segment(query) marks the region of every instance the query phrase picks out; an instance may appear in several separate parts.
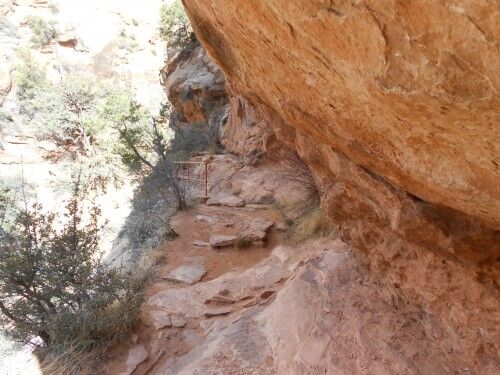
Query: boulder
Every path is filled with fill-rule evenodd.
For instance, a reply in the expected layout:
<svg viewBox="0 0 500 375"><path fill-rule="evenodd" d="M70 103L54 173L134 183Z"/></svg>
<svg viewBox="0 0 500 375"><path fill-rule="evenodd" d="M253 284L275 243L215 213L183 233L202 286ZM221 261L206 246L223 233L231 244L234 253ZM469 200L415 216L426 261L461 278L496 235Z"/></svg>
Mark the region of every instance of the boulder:
<svg viewBox="0 0 500 375"><path fill-rule="evenodd" d="M78 43L78 39L75 31L73 30L67 30L58 34L58 38L57 40L60 45L65 47L74 48L76 47Z"/></svg>
<svg viewBox="0 0 500 375"><path fill-rule="evenodd" d="M237 239L237 236L231 235L212 235L210 238L210 245L213 247L220 247L233 246Z"/></svg>
<svg viewBox="0 0 500 375"><path fill-rule="evenodd" d="M216 206L237 207L241 207L245 206L245 200L239 197L232 195L234 196L227 196L216 198L211 198L207 200L206 204L212 206Z"/></svg>
<svg viewBox="0 0 500 375"><path fill-rule="evenodd" d="M267 233L274 224L271 220L264 218L253 218L244 223L243 224L243 228L240 237L250 241L263 241L267 238Z"/></svg>
<svg viewBox="0 0 500 375"><path fill-rule="evenodd" d="M194 45L184 50L171 58L166 68L162 70L161 74L164 82L164 87L170 101L175 109L183 115L183 119L187 122L198 122L203 121L208 122L210 116L215 108L224 107L227 103L228 99L225 89L225 78L219 67L210 60L199 43L194 43Z"/></svg>

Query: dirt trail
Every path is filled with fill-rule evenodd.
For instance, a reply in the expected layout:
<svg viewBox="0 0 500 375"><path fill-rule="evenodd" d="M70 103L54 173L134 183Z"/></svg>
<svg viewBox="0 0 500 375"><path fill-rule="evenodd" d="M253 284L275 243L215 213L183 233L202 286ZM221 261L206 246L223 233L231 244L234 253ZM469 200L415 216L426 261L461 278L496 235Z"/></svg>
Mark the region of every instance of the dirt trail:
<svg viewBox="0 0 500 375"><path fill-rule="evenodd" d="M262 205L250 205L243 207L212 206L201 204L178 214L170 222L179 237L165 243L162 250L166 259L160 267L157 274L157 280L147 288L145 302L141 308L139 322L130 335L128 340L112 349L109 354L109 358L103 369L106 374L127 374L127 358L131 358L130 349L143 344L149 354L147 359L138 365L132 373L135 375L151 373L156 364L187 353L202 340L206 326L216 320L218 316L211 318L203 315L199 317L190 317L192 311L186 311L180 322L183 327L168 327L159 330L155 328L154 319L156 308L146 302L159 293L175 289L182 290L193 288L198 284L217 279L231 272L242 273L269 257L273 249L282 243L282 233L275 227L280 227L282 220L281 216L272 206ZM192 242L197 241L208 242L211 235L239 235L244 227L250 222L263 219L271 221L275 224L268 232L265 243L259 244L253 243L247 247L240 248L236 245L219 248L208 246L197 246ZM170 272L183 264L202 264L207 270L202 279L191 286L177 282L168 280L167 276ZM234 311L244 306L250 306L248 300L253 299L249 296L242 299L240 303L231 304ZM275 291L261 292L257 287L255 299L261 298L260 293L267 300ZM219 302L205 303L207 307L224 308L224 296ZM227 315L223 310L220 317Z"/></svg>

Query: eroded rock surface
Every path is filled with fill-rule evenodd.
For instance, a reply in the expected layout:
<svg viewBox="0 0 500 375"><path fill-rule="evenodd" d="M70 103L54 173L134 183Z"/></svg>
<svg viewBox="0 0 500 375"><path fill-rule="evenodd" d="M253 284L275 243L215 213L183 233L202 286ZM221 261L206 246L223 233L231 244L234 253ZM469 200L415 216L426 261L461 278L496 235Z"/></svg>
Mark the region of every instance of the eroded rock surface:
<svg viewBox="0 0 500 375"><path fill-rule="evenodd" d="M495 121L498 116L498 28L500 12L497 3L476 1L434 2L420 0L409 3L382 1L349 2L265 0L251 1L192 0L184 2L200 42L226 75L230 113L222 132L222 144L240 160L220 155L211 159L211 197L226 197L229 190L249 203L269 203L294 191L279 191L282 180L275 162L282 146L295 150L308 165L320 192L323 209L337 223L342 242L325 244L319 248L306 244L304 258L292 265L285 247L279 247L274 257L292 272L276 293L266 294L270 304L249 300L244 309L209 324L204 343L160 368L164 373L191 374L197 371L212 373L277 374L402 374L495 373L500 371L498 325L500 306L498 288L500 245L500 205L498 163L499 129Z"/></svg>
<svg viewBox="0 0 500 375"><path fill-rule="evenodd" d="M499 129L495 124L499 103L497 94L499 87L498 26L500 19L499 5L491 2L431 2L420 0L407 4L388 2L345 2L266 0L256 2L211 0L192 0L185 3L197 35L237 92L264 103L287 123L287 130L303 134L315 143L334 148L354 162L427 201L446 205L480 218L497 228L500 224L500 202L498 166L498 149Z"/></svg>
<svg viewBox="0 0 500 375"><path fill-rule="evenodd" d="M126 363L126 371L120 375L131 375L139 365L147 359L149 355L144 345L138 345L130 349L128 357Z"/></svg>

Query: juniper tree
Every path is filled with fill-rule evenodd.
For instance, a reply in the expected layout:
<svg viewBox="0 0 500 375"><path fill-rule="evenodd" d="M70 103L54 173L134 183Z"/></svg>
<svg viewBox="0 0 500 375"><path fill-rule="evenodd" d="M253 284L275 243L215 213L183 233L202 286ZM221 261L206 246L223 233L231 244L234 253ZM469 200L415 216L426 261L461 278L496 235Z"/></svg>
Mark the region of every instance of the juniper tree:
<svg viewBox="0 0 500 375"><path fill-rule="evenodd" d="M82 206L83 195L77 183L61 219L52 212L44 212L39 204L28 205L25 201L12 227L0 229L0 322L5 332L16 340L25 343L36 337L43 339L43 346L48 348L75 344L87 349L100 342L112 340L122 331L127 331L135 314L126 314L138 306L138 295L133 279L119 270L111 268L102 261L99 254L99 244L101 227L98 223L99 210L95 205L85 214ZM128 306L121 312L113 312L113 306ZM0 209L5 209L5 203Z"/></svg>

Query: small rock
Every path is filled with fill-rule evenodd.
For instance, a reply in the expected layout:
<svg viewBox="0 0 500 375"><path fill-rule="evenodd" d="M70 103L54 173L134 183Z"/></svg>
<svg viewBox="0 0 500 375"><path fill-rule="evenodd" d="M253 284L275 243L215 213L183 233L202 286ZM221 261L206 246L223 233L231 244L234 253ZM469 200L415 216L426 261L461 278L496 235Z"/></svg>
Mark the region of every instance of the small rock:
<svg viewBox="0 0 500 375"><path fill-rule="evenodd" d="M214 247L219 247L232 246L235 242L237 239L237 237L232 235L212 235L210 238L210 245Z"/></svg>
<svg viewBox="0 0 500 375"><path fill-rule="evenodd" d="M148 353L146 349L143 345L137 345L130 349L128 357L126 363L127 368L123 375L129 375L133 373L138 366L148 358Z"/></svg>
<svg viewBox="0 0 500 375"><path fill-rule="evenodd" d="M172 327L176 328L180 328L184 327L187 323L186 320L181 317L173 315L174 316L171 316Z"/></svg>
<svg viewBox="0 0 500 375"><path fill-rule="evenodd" d="M206 269L203 265L199 264L191 264L187 265L182 265L173 270L165 277L169 280L181 282L188 284L192 284L200 280L207 273Z"/></svg>
<svg viewBox="0 0 500 375"><path fill-rule="evenodd" d="M258 218L250 220L248 223L245 223L241 238L251 241L265 241L268 232L270 228L274 225L273 221L269 220L265 218Z"/></svg>
<svg viewBox="0 0 500 375"><path fill-rule="evenodd" d="M195 240L194 242L193 240L193 245L200 247L205 247L210 246L210 243L200 240Z"/></svg>
<svg viewBox="0 0 500 375"><path fill-rule="evenodd" d="M160 311L155 311L152 313L153 321L156 330L159 330L167 327L171 327L173 325L171 320L169 316L165 313Z"/></svg>

